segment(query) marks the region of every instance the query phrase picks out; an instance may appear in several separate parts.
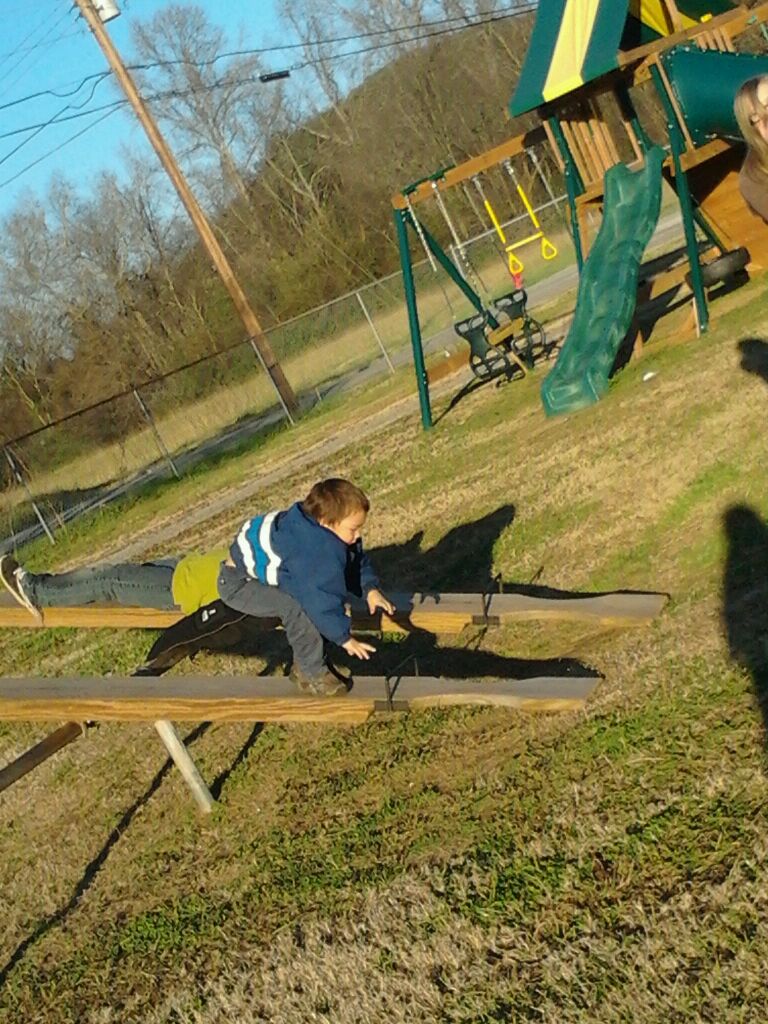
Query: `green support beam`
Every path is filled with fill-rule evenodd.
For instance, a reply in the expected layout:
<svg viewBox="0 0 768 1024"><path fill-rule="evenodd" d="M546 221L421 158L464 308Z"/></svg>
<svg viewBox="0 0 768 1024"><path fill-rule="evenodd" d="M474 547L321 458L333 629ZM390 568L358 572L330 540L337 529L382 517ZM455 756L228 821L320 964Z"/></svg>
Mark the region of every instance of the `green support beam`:
<svg viewBox="0 0 768 1024"><path fill-rule="evenodd" d="M411 219L407 210L393 210L396 227L411 340L420 406L422 425L425 431L433 426L428 380L424 357L422 340L407 230L407 222Z"/></svg>
<svg viewBox="0 0 768 1024"><path fill-rule="evenodd" d="M675 187L680 205L691 272L691 281L700 332L704 333L708 329L709 316L696 237L694 209L686 175L682 167L681 156L685 150L685 142L681 127L666 89L660 71L656 65L651 65L651 75L665 113L675 173Z"/></svg>
<svg viewBox="0 0 768 1024"><path fill-rule="evenodd" d="M584 262L576 202L576 196L584 192L584 184L560 125L559 118L550 115L547 119L561 155L565 168L564 172L571 224L572 236L579 274L581 274Z"/></svg>
<svg viewBox="0 0 768 1024"><path fill-rule="evenodd" d="M421 229L426 243L434 257L453 282L461 291L478 312L487 313L489 325L493 328L499 327L498 322L491 312L487 310L481 298L467 282L454 263L431 234L422 222Z"/></svg>

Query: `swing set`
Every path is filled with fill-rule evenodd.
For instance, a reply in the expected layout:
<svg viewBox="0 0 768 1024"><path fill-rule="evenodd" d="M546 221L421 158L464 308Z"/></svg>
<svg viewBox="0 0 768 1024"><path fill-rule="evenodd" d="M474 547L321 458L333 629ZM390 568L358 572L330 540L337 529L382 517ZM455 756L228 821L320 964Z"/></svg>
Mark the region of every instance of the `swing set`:
<svg viewBox="0 0 768 1024"><path fill-rule="evenodd" d="M393 200L412 342L420 395L423 426L431 426L431 412L407 228L413 231L440 286L454 323L454 330L470 347L469 365L475 377L481 381L503 376L507 380L529 373L537 356L552 354L543 327L527 312L527 294L521 282L525 266L519 254L520 250L538 240L542 259L551 262L558 254L557 247L546 235L528 195L520 182L511 159L525 155L534 173L542 182L552 202L556 200L533 146L547 141L543 129L536 129L459 166L444 167L404 188ZM471 259L445 201L444 192L460 184L471 203L471 193L466 192L468 181L473 184L503 250L506 268L513 282L513 290L494 297ZM502 167L513 185L532 230L522 240L510 240L481 180L481 174L496 166ZM429 199L433 200L452 240L453 259L438 243L416 212L415 206ZM472 316L459 321L442 282L442 269L475 309Z"/></svg>

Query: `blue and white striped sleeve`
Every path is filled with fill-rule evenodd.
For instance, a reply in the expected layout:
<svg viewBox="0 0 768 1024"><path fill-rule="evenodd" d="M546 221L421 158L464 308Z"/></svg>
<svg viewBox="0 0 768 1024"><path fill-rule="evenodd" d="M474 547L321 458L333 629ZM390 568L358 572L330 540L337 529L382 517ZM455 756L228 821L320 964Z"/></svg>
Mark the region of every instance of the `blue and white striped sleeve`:
<svg viewBox="0 0 768 1024"><path fill-rule="evenodd" d="M238 569L245 575L268 585L276 586L278 581L277 575L281 559L272 546L272 527L277 511L258 516L246 521L240 529L230 550L231 557Z"/></svg>

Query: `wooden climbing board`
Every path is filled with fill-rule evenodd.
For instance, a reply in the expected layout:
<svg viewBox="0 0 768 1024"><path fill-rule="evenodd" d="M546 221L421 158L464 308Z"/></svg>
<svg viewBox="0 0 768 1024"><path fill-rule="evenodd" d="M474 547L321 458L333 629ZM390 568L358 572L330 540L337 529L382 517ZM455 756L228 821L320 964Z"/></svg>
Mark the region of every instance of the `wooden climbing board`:
<svg viewBox="0 0 768 1024"><path fill-rule="evenodd" d="M532 596L520 593L471 594L402 592L389 594L397 609L392 617L381 612L371 617L364 608L353 608L353 628L393 632L408 632L417 629L438 633L457 633L471 625L499 626L515 622L532 620L585 622L604 627L625 627L646 625L660 614L667 599L666 595L655 593L617 593L548 597ZM29 628L62 627L93 628L139 628L165 629L181 619L181 612L113 605L91 605L80 607L45 608L41 624L7 595L0 595L0 627ZM265 629L274 628L277 620L259 619Z"/></svg>
<svg viewBox="0 0 768 1024"><path fill-rule="evenodd" d="M0 678L0 721L153 721L163 719L187 721L219 721L324 722L330 724L360 724L374 714L452 705L490 705L532 712L555 712L581 709L600 678L592 675L518 679L455 679L425 676L403 677L357 676L349 693L331 697L318 697L298 693L294 684L285 677L198 677L194 676L77 678Z"/></svg>

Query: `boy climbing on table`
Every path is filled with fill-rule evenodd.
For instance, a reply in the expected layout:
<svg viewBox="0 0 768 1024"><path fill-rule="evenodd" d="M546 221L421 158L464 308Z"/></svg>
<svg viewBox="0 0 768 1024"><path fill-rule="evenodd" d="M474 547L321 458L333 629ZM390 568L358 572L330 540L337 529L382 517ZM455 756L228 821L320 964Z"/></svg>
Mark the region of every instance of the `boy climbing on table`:
<svg viewBox="0 0 768 1024"><path fill-rule="evenodd" d="M306 498L286 510L257 516L244 522L218 575L219 596L227 606L254 617L280 617L295 657L291 677L303 692L329 695L347 690L345 682L331 670L325 651L326 641L334 642L352 656L367 660L376 648L351 636L346 604L349 593L364 597L371 613L381 609L391 614L395 607L379 590L379 582L362 547L361 535L371 504L362 490L345 479L333 478L315 483Z"/></svg>

